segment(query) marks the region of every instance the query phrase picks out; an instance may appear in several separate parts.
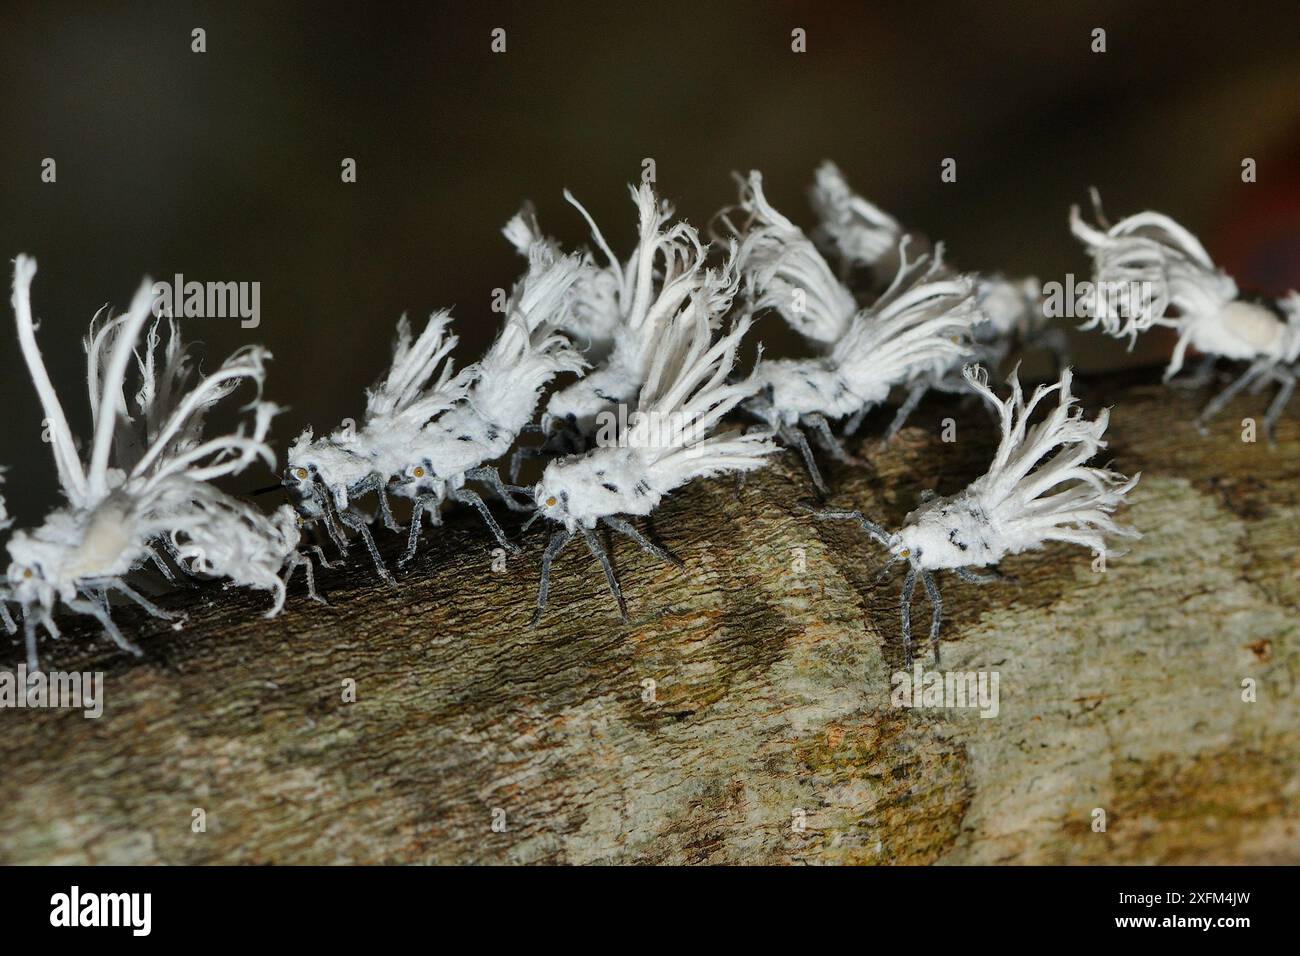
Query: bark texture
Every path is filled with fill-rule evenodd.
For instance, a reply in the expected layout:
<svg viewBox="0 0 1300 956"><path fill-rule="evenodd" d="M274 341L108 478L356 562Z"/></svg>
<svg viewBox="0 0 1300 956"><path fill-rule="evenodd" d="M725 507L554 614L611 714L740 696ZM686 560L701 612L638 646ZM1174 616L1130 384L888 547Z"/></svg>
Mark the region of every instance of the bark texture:
<svg viewBox="0 0 1300 956"><path fill-rule="evenodd" d="M811 486L788 453L737 493L731 480L698 482L665 504L650 525L687 568L661 565L620 538L615 559L633 620L620 625L598 566L578 542L557 559L550 605L539 627L530 630L543 536L534 525L522 555L493 570L492 540L473 515L455 515L392 589L376 582L358 545L346 568L321 575L331 607L307 602L297 581L281 618L264 620L265 596L210 589L171 597L189 616L181 631L120 608L115 617L147 650L143 661L126 657L69 618L65 640L42 645L48 668L105 671L105 714L95 721L73 711L0 710L0 862L184 863L631 862L674 863L1300 863L1300 643L1300 429L1295 412L1282 420L1276 447L1242 441L1242 418L1262 419L1266 395L1239 398L1203 438L1190 422L1207 395L1164 388L1152 374L1080 381L1077 388L1088 411L1113 404L1110 453L1117 469L1145 473L1123 518L1145 536L1099 574L1090 554L1063 545L1003 562L1014 583L978 587L944 575L944 670L999 672L1000 713L985 720L972 710L894 708L890 674L903 668L896 574L877 582L881 552L847 523L817 522L796 508ZM896 527L926 486L949 494L982 472L995 443L990 419L977 405L929 400L891 447L878 451L867 427L861 467L827 467L835 507L854 507ZM957 442L941 442L941 419L955 419ZM205 811L206 832L193 832L194 809ZM378 531L391 558L402 542ZM915 613L923 633L929 607L919 600ZM1247 677L1257 700L1242 700Z"/></svg>

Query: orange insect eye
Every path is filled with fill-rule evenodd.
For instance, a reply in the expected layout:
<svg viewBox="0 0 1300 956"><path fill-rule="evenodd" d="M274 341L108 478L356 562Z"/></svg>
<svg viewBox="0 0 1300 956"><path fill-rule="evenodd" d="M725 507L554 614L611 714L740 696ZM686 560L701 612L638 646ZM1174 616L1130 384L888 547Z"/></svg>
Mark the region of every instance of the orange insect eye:
<svg viewBox="0 0 1300 956"><path fill-rule="evenodd" d="M549 496L546 501L546 505L549 507L553 507L557 504L557 499L553 496Z"/></svg>
<svg viewBox="0 0 1300 956"><path fill-rule="evenodd" d="M425 477L425 470L422 466L418 466L413 469L412 474L413 477L419 479Z"/></svg>
<svg viewBox="0 0 1300 956"><path fill-rule="evenodd" d="M304 468L298 468L295 472L296 477L301 480L305 480L308 476L308 471Z"/></svg>
<svg viewBox="0 0 1300 956"><path fill-rule="evenodd" d="M23 574L24 579L30 579L33 575L32 569L24 569Z"/></svg>
<svg viewBox="0 0 1300 956"><path fill-rule="evenodd" d="M903 548L899 553L901 557L908 557L910 554L910 549Z"/></svg>

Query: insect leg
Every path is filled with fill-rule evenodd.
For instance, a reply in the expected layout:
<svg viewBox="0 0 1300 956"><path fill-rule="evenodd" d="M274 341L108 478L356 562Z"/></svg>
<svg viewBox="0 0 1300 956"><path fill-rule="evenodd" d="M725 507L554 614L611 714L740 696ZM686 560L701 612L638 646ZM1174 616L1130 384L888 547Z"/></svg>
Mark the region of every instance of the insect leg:
<svg viewBox="0 0 1300 956"><path fill-rule="evenodd" d="M107 578L102 581L106 601L107 589L111 588L117 591L141 607L149 614L154 617L166 620L172 620L179 616L159 607L147 599L125 583L121 578Z"/></svg>
<svg viewBox="0 0 1300 956"><path fill-rule="evenodd" d="M1251 365L1242 375L1208 403L1197 418L1195 424L1203 435L1206 430L1206 423L1221 411L1233 398L1267 369L1267 363L1258 362Z"/></svg>
<svg viewBox="0 0 1300 956"><path fill-rule="evenodd" d="M823 497L828 495L829 491L816 464L813 454L806 437L798 427L782 425L779 431L779 435L784 443L798 450L802 457L815 487Z"/></svg>
<svg viewBox="0 0 1300 956"><path fill-rule="evenodd" d="M524 459L546 458L556 454L548 443L541 446L520 446L516 448L511 457L509 475L511 484L516 484Z"/></svg>
<svg viewBox="0 0 1300 956"><path fill-rule="evenodd" d="M323 568L330 569L337 566L340 562L331 562L327 559L323 550L319 545L314 544L309 546L310 551Z"/></svg>
<svg viewBox="0 0 1300 956"><path fill-rule="evenodd" d="M919 384L912 387L903 403L899 408L880 443L882 448L888 444L902 428L907 420L919 404L928 389L928 385Z"/></svg>
<svg viewBox="0 0 1300 956"><path fill-rule="evenodd" d="M101 592L99 596L100 600L87 600L75 599L65 602L69 608L75 611L95 617L100 623L108 637L121 649L139 657L143 656L142 650L132 642L125 638L112 620L106 605L106 596Z"/></svg>
<svg viewBox="0 0 1300 956"><path fill-rule="evenodd" d="M393 516L386 492L386 484L381 480L375 480L375 489L379 502L382 521L385 527L390 531L397 532L404 530Z"/></svg>
<svg viewBox="0 0 1300 956"><path fill-rule="evenodd" d="M829 423L825 416L819 413L814 413L803 416L802 422L809 427L823 450L830 454L837 460L846 464L860 464L859 460L848 453L833 432Z"/></svg>
<svg viewBox="0 0 1300 956"><path fill-rule="evenodd" d="M606 516L603 520L612 528L626 536L636 543L645 551L661 560L674 565L679 568L685 568L683 561L652 542L647 538L630 522L616 516Z"/></svg>
<svg viewBox="0 0 1300 956"><path fill-rule="evenodd" d="M579 526L589 549L601 564L610 590L619 605L620 617L625 624L629 620L625 601L615 575L610 558L594 532L585 526Z"/></svg>
<svg viewBox="0 0 1300 956"><path fill-rule="evenodd" d="M169 565L164 561L162 557L153 547L148 547L147 551L150 561L162 575L169 584L176 585L178 582L176 575Z"/></svg>
<svg viewBox="0 0 1300 956"><path fill-rule="evenodd" d="M1210 382L1213 377L1213 372L1218 356L1211 353L1203 356L1195 371L1189 376L1172 383L1175 388L1194 390L1201 388Z"/></svg>
<svg viewBox="0 0 1300 956"><path fill-rule="evenodd" d="M974 572L967 568L955 568L954 572L958 578L966 582L981 585L1009 582L1011 579L996 570L983 574Z"/></svg>
<svg viewBox="0 0 1300 956"><path fill-rule="evenodd" d="M437 498L433 495L425 494L415 498L413 503L411 519L408 531L408 546L399 561L399 565L406 565L415 555L422 530L422 519L431 502L432 506L429 512L431 523L437 525L440 521Z"/></svg>
<svg viewBox="0 0 1300 956"><path fill-rule="evenodd" d="M466 472L466 478L470 480L481 481L494 491L497 495L512 511L533 511L535 506L522 504L514 498L512 492L526 492L526 490L506 485L495 468L485 466L472 469Z"/></svg>
<svg viewBox="0 0 1300 956"><path fill-rule="evenodd" d="M923 585L932 607L932 619L929 638L934 654L935 664L940 663L940 652L939 635L942 616L942 606L940 594L932 574L927 570L922 570L921 577Z"/></svg>
<svg viewBox="0 0 1300 956"><path fill-rule="evenodd" d="M509 552L517 554L523 552L520 547L507 539L504 532L496 521L483 499L475 492L467 488L453 489L448 496L453 500L471 505L478 511L501 546Z"/></svg>
<svg viewBox="0 0 1300 956"><path fill-rule="evenodd" d="M329 603L318 591L316 587L314 566L310 556L298 554L297 556L304 569L308 593L309 597L313 600L326 605Z"/></svg>
<svg viewBox="0 0 1300 956"><path fill-rule="evenodd" d="M530 628L537 625L547 601L549 591L551 567L554 559L559 552L572 537L572 533L566 529L559 529L550 539L543 555L537 605L535 612L530 622Z"/></svg>
<svg viewBox="0 0 1300 956"><path fill-rule="evenodd" d="M905 655L905 664L910 666L912 661L911 622L911 603L916 583L917 573L914 567L910 566L903 583L901 597L901 610L902 632Z"/></svg>
<svg viewBox="0 0 1300 956"><path fill-rule="evenodd" d="M1264 419L1264 430L1266 438L1269 444L1274 444L1276 423L1285 407L1291 398L1296 386L1296 379L1294 374L1284 369L1278 369L1277 374L1282 384L1276 396L1269 406Z"/></svg>
<svg viewBox="0 0 1300 956"><path fill-rule="evenodd" d="M842 431L844 436L849 437L853 436L861 425L869 411L868 407L864 406L856 411L847 421Z"/></svg>
<svg viewBox="0 0 1300 956"><path fill-rule="evenodd" d="M61 633L54 621L50 611L41 607L37 616L37 622L44 626L51 639L57 640L61 638Z"/></svg>
<svg viewBox="0 0 1300 956"><path fill-rule="evenodd" d="M350 529L360 534L371 557L377 573L387 584L396 585L395 580L385 565L375 544L373 537L365 520L362 516L349 512L341 512L338 517Z"/></svg>
<svg viewBox="0 0 1300 956"><path fill-rule="evenodd" d="M855 520L859 522L863 530L879 543L887 547L889 542L889 537L883 527L866 517L859 511L834 509L816 510L805 504L800 504L801 508L819 519L838 519Z"/></svg>
<svg viewBox="0 0 1300 956"><path fill-rule="evenodd" d="M17 629L17 625L10 613L4 600L0 598L0 622L4 627L7 633L12 634L16 633Z"/></svg>
<svg viewBox="0 0 1300 956"><path fill-rule="evenodd" d="M23 626L28 670L34 672L40 671L39 658L37 652L36 622L33 615L25 610L23 617Z"/></svg>
<svg viewBox="0 0 1300 956"><path fill-rule="evenodd" d="M329 493L317 487L312 493L315 501L322 515L321 520L328 536L344 557L348 554L349 544L340 525L339 516L332 497Z"/></svg>
<svg viewBox="0 0 1300 956"><path fill-rule="evenodd" d="M286 591L294 572L298 566L303 566L305 574L308 594L312 600L328 605L328 603L318 592L315 585L315 575L313 563L311 557L300 552L293 552L286 561L286 567L282 579L283 587Z"/></svg>

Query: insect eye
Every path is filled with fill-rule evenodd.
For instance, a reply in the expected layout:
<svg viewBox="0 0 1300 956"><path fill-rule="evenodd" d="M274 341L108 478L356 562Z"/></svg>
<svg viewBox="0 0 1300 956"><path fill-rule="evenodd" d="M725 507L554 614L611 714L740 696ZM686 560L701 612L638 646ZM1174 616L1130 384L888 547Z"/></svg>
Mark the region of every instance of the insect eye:
<svg viewBox="0 0 1300 956"><path fill-rule="evenodd" d="M33 571L29 568L25 568L22 575L24 579L30 579L33 575Z"/></svg>
<svg viewBox="0 0 1300 956"><path fill-rule="evenodd" d="M557 503L557 499L553 496L551 496L546 499L546 507L554 507Z"/></svg>
<svg viewBox="0 0 1300 956"><path fill-rule="evenodd" d="M900 557L907 558L910 554L910 549L904 548L899 553Z"/></svg>
<svg viewBox="0 0 1300 956"><path fill-rule="evenodd" d="M421 466L416 466L412 471L412 476L417 479L424 478L426 473L424 468Z"/></svg>
<svg viewBox="0 0 1300 956"><path fill-rule="evenodd" d="M308 471L304 468L299 467L295 471L295 476L300 480L306 480L308 477Z"/></svg>

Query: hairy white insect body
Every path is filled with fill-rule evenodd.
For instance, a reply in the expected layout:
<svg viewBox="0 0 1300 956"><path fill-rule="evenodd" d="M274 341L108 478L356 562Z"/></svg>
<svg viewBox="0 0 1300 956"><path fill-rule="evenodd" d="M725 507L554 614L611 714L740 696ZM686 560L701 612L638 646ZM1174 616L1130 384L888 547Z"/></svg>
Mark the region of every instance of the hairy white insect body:
<svg viewBox="0 0 1300 956"><path fill-rule="evenodd" d="M372 492L377 495L383 520L390 530L401 530L393 518L385 491L390 481L407 464L411 447L418 443L426 427L465 398L471 379L467 370L456 376L451 355L459 339L448 332L451 315L446 309L431 315L421 335L413 340L410 324L405 315L399 320L388 374L366 394L366 415L361 428L343 427L317 440L309 427L290 447L283 481L305 521L321 525L344 554L348 548L340 523L361 535L379 576L391 582L391 575L381 559L365 518L352 509L357 499Z"/></svg>
<svg viewBox="0 0 1300 956"><path fill-rule="evenodd" d="M1093 420L1085 419L1071 391L1072 373L1066 368L1057 383L1037 387L1027 404L1015 373L1010 376L1011 396L1001 401L988 386L986 370L974 365L963 370L968 385L994 409L1000 422L1001 439L988 471L954 496L928 498L906 517L901 531L891 534L856 511L824 511L818 517L858 520L865 531L890 552L889 562L906 561L909 566L902 593L903 636L908 660L911 656L910 605L918 576L932 604L931 642L938 660L941 601L932 573L951 569L965 580L983 584L998 578L969 570L994 566L1006 556L1040 548L1049 541L1074 543L1107 557L1119 554L1107 548L1107 536L1140 537L1136 531L1117 525L1111 515L1139 480L1140 474L1128 478L1108 469L1085 464L1106 444L1103 438L1110 417L1105 409ZM1030 426L1029 420L1040 401L1055 392L1059 401L1042 422Z"/></svg>
<svg viewBox="0 0 1300 956"><path fill-rule="evenodd" d="M981 315L970 330L970 349L933 365L928 372L913 376L906 385L907 393L884 437L886 442L901 429L928 390L964 393L967 387L960 372L965 365L979 363L996 370L1012 352L1042 347L1056 356L1058 368L1067 365L1064 331L1052 327L1040 304L1040 284L1033 278L1018 280L983 275L972 276L974 299ZM855 267L870 267L874 278L886 265L905 263L909 239L898 221L853 191L834 163L826 162L817 170L810 196L822 223L814 235L821 245L836 250L845 274ZM844 433L853 435L861 421L860 415L849 422ZM935 250L936 261L942 258L942 245Z"/></svg>
<svg viewBox="0 0 1300 956"><path fill-rule="evenodd" d="M713 341L712 320L703 301L682 311L669 324L639 397L637 411L616 443L550 462L532 493L539 515L562 526L549 540L543 559L535 624L546 604L552 560L572 537L579 533L601 564L623 619L627 620L626 605L607 554L594 531L599 521L634 540L640 547L663 560L681 564L649 540L622 516L648 516L668 493L696 478L759 469L776 449L769 433L712 432L722 418L760 386L755 378L728 384L738 347L751 322L747 317L738 321L728 333Z"/></svg>
<svg viewBox="0 0 1300 956"><path fill-rule="evenodd" d="M1094 189L1093 199L1100 228L1084 222L1077 206L1071 208L1070 229L1086 245L1094 261L1094 293L1088 305L1091 314L1083 329L1098 328L1111 337L1128 337L1131 348L1138 334L1158 325L1175 329L1179 336L1164 376L1166 382L1181 370L1189 347L1206 357L1193 383L1206 382L1217 358L1250 362L1246 372L1205 406L1196 422L1201 428L1247 385L1258 389L1273 381L1280 387L1264 418L1264 432L1271 442L1276 423L1295 389L1300 351L1300 294L1294 292L1272 305L1242 300L1235 279L1217 267L1196 237L1168 216L1146 211L1108 225Z"/></svg>
<svg viewBox="0 0 1300 956"><path fill-rule="evenodd" d="M403 564L414 556L425 513L438 524L442 504L449 499L475 507L502 547L517 551L493 517L482 497L465 485L468 480L487 482L509 507L523 510L490 462L508 453L520 432L532 421L542 390L560 373L582 371L587 364L557 327L570 304L569 294L582 262L577 256L555 256L535 247L528 270L512 291L502 331L482 358L463 372L467 386L465 394L445 413L422 428L405 449L404 464L392 477L392 491L413 500L413 512Z"/></svg>
<svg viewBox="0 0 1300 956"><path fill-rule="evenodd" d="M544 433L566 428L574 445L580 449L597 424L598 416L635 400L668 322L694 293L707 285L713 295L727 299L735 292L728 273L720 276L703 269L706 252L695 229L684 222L668 225L673 212L671 205L658 200L649 184L628 188L638 213L638 245L625 262L618 261L589 213L566 191L565 196L586 219L594 241L608 263L597 269L588 258L573 289L573 312L603 315L603 326L610 329L612 348L602 364L579 380L551 394L541 420Z"/></svg>
<svg viewBox="0 0 1300 956"><path fill-rule="evenodd" d="M589 254L581 257L581 266L571 288L571 306L557 322L557 328L566 333L581 347L588 362L594 363L605 359L614 345L615 336L623 320L618 301L623 276L618 269L599 266ZM538 249L555 259L563 254L559 242L541 231L533 204L526 202L518 213L507 222L501 232L525 259ZM580 209L576 201L566 192L566 199Z"/></svg>
<svg viewBox="0 0 1300 956"><path fill-rule="evenodd" d="M832 161L825 161L818 168L809 194L812 206L821 222L813 237L824 245L833 247L846 265L874 267L897 249L904 235L903 227L894 217L853 191L837 166Z"/></svg>
<svg viewBox="0 0 1300 956"><path fill-rule="evenodd" d="M819 491L827 492L803 429L808 429L824 448L841 461L852 462L830 429L830 421L849 417L847 432L852 433L866 413L886 400L895 386L941 379L954 362L970 352L973 330L983 319L973 296L973 279L963 276L943 276L941 260L926 257L909 264L904 251L899 271L893 283L871 307L857 312L827 355L806 359L788 359L764 363L757 373L762 391L744 407L777 431L783 442L799 450Z"/></svg>
<svg viewBox="0 0 1300 956"><path fill-rule="evenodd" d="M269 516L245 502L225 494L209 484L189 483L188 487L174 489L176 496L189 499L184 504L200 518L167 530L168 551L183 571L195 577L225 579L233 586L273 592L273 604L264 616L271 618L279 614L285 603L288 582L299 565L304 568L309 597L324 603L316 590L313 565L310 558L300 552L302 518L292 505L284 504ZM323 566L329 566L319 548L313 548Z"/></svg>
<svg viewBox="0 0 1300 956"><path fill-rule="evenodd" d="M15 261L12 301L20 345L47 419L56 466L67 504L52 511L38 528L15 532L7 545L11 561L6 574L11 598L22 607L29 666L38 669L35 626L40 622L53 637L59 634L52 617L56 603L96 618L118 647L140 653L116 628L108 612L108 593L119 592L160 618L172 617L137 593L123 578L150 560L169 573L155 547L173 531L199 519L193 512L177 506L176 487L197 487L213 479L238 473L257 460L275 463L265 439L275 406L255 401L253 427L210 439L202 438L202 422L208 410L244 382L252 382L260 392L269 353L257 348L242 349L188 390L188 363L174 332L160 372L156 364L157 322L149 334L146 358L135 356L134 348L149 317L153 299L147 278L124 315L93 326L86 343L94 436L88 460L83 463L36 344L29 289L37 267L33 259L20 255ZM142 381L136 396L137 418L129 417L123 384L134 356Z"/></svg>
<svg viewBox="0 0 1300 956"><path fill-rule="evenodd" d="M802 337L823 350L830 350L847 333L858 310L858 304L853 295L839 280L816 246L801 229L774 208L764 195L761 174L752 170L747 178L739 179L740 199L737 209L725 210L719 216L738 241L736 264L743 277L753 311L771 310L777 312ZM746 219L738 225L731 222L731 215L743 211Z"/></svg>

